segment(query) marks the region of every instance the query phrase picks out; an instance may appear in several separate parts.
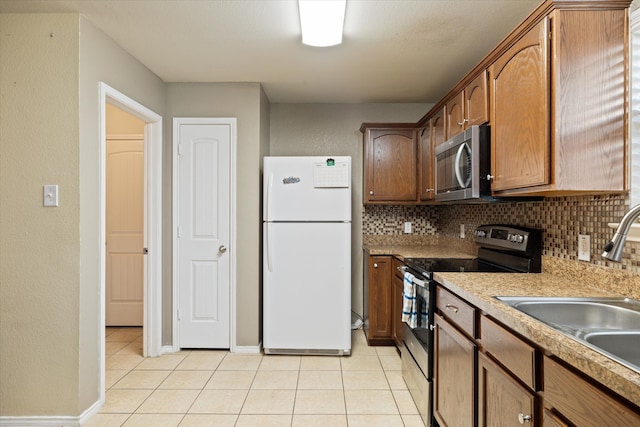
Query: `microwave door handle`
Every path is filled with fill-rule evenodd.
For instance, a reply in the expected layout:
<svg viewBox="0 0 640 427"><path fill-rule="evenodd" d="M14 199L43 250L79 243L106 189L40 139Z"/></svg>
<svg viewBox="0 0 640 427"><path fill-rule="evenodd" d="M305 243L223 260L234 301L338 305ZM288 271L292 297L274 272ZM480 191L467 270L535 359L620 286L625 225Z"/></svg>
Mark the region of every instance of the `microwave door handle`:
<svg viewBox="0 0 640 427"><path fill-rule="evenodd" d="M455 164L455 169L454 167L456 178L461 188L465 188L468 186L468 182L464 182L460 169L460 161L462 154L465 149L469 149L467 143L462 143L464 144L461 144L457 151L456 155Z"/></svg>

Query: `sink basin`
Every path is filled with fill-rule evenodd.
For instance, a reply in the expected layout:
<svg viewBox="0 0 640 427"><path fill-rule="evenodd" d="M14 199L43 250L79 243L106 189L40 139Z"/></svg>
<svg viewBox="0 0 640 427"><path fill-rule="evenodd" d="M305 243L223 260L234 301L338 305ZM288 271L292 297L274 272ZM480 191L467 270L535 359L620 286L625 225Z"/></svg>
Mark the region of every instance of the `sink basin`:
<svg viewBox="0 0 640 427"><path fill-rule="evenodd" d="M570 337L640 373L640 301L627 298L568 298L546 297L496 297L520 311L552 327Z"/></svg>
<svg viewBox="0 0 640 427"><path fill-rule="evenodd" d="M593 332L585 334L583 338L586 342L607 352L616 357L624 360L635 366L636 371L640 365L640 331L635 331L631 332Z"/></svg>
<svg viewBox="0 0 640 427"><path fill-rule="evenodd" d="M640 303L634 305L629 299L591 299L541 298L521 300L508 300L500 298L519 310L537 319L553 326L557 325L575 329L602 329L617 330L640 329Z"/></svg>

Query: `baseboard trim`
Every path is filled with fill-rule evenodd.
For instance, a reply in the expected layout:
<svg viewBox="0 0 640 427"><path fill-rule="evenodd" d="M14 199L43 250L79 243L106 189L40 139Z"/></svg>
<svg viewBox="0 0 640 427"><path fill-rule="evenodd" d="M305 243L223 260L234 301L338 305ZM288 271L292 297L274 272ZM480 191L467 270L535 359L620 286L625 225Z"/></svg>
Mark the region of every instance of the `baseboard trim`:
<svg viewBox="0 0 640 427"><path fill-rule="evenodd" d="M80 415L76 417L70 416L19 416L15 417L9 416L0 416L0 426L5 427L79 427L86 423L91 417L97 413L102 406L103 402L98 401Z"/></svg>
<svg viewBox="0 0 640 427"><path fill-rule="evenodd" d="M256 354L261 352L262 347L262 343L261 342L256 346L238 346L236 345L233 349L232 347L231 352L235 353Z"/></svg>

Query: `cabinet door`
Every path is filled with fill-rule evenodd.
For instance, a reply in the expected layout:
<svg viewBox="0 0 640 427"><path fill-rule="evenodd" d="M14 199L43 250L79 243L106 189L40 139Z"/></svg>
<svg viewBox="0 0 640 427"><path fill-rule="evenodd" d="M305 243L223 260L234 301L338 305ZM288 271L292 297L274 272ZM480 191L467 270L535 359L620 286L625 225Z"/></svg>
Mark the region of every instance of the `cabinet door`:
<svg viewBox="0 0 640 427"><path fill-rule="evenodd" d="M445 113L447 108L443 107L440 111L433 116L430 121L431 126L431 130L432 146L434 148L446 141L447 138L446 119Z"/></svg>
<svg viewBox="0 0 640 427"><path fill-rule="evenodd" d="M580 426L640 426L640 411L637 406L631 406L619 400L604 389L597 386L593 383L566 368L554 360L545 356L543 369L544 399L545 408L554 410L575 425Z"/></svg>
<svg viewBox="0 0 640 427"><path fill-rule="evenodd" d="M478 427L508 427L526 423L531 426L538 425L535 396L516 382L513 378L484 355L478 354L478 396L479 400L478 413Z"/></svg>
<svg viewBox="0 0 640 427"><path fill-rule="evenodd" d="M466 127L467 120L465 116L465 112L464 108L465 102L465 95L463 91L450 100L446 105L447 123L446 127L447 129L447 138L450 138L463 131Z"/></svg>
<svg viewBox="0 0 640 427"><path fill-rule="evenodd" d="M365 194L365 203L378 202L417 202L417 144L414 129L372 129L365 133L365 175L366 179Z"/></svg>
<svg viewBox="0 0 640 427"><path fill-rule="evenodd" d="M419 199L423 201L433 200L435 194L433 180L434 182L434 164L432 140L432 129L430 125L425 128L420 130L419 135L420 172Z"/></svg>
<svg viewBox="0 0 640 427"><path fill-rule="evenodd" d="M392 294L391 290L392 268L392 258L389 256L371 256L369 259L369 319L367 331L367 339L370 345L393 345L392 316Z"/></svg>
<svg viewBox="0 0 640 427"><path fill-rule="evenodd" d="M465 109L466 127L483 124L489 121L488 76L486 70L483 70L465 89Z"/></svg>
<svg viewBox="0 0 640 427"><path fill-rule="evenodd" d="M492 191L496 191L548 184L550 180L550 131L549 114L550 82L548 66L548 18L545 18L495 61L490 68L491 92L491 173L494 177L492 183Z"/></svg>
<svg viewBox="0 0 640 427"><path fill-rule="evenodd" d="M402 320L403 298L403 293L404 283L403 279L393 274L392 299L392 336L396 346L400 347L402 344Z"/></svg>
<svg viewBox="0 0 640 427"><path fill-rule="evenodd" d="M569 427L569 425L549 410L545 409L543 415L543 426L546 427Z"/></svg>
<svg viewBox="0 0 640 427"><path fill-rule="evenodd" d="M476 345L457 330L443 318L436 314L435 319L434 372L434 415L440 426L445 427L475 427L475 407L476 402L475 383L475 360L477 349Z"/></svg>

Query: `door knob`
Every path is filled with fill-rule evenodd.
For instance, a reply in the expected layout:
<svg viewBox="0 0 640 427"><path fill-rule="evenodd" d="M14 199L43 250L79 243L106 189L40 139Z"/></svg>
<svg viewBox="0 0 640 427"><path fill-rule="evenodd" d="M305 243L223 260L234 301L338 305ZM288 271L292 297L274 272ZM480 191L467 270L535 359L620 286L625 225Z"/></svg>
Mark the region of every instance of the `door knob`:
<svg viewBox="0 0 640 427"><path fill-rule="evenodd" d="M219 252L221 253L225 253L227 250L227 248L223 245L222 244L219 248Z"/></svg>

